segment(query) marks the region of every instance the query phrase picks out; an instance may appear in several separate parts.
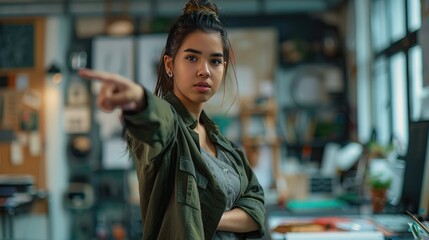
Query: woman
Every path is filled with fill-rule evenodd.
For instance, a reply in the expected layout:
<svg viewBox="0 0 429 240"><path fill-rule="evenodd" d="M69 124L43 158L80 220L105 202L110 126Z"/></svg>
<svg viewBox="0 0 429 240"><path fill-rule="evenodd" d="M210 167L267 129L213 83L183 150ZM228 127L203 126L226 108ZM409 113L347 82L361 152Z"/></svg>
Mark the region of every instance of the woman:
<svg viewBox="0 0 429 240"><path fill-rule="evenodd" d="M154 96L149 90L132 81L117 75L89 70L81 70L80 75L85 78L98 80L104 82L97 100L99 107L108 112L117 107L123 108L124 131L130 153L135 161L139 184L143 232L143 239L243 239L249 237L262 237L264 233L265 221L264 194L242 151L222 135L215 124L203 110L205 104L216 92L225 78L230 58L230 46L225 28L219 20L217 7L209 1L190 0L186 3L182 14L173 25L169 33L164 51L158 69L158 78Z"/></svg>

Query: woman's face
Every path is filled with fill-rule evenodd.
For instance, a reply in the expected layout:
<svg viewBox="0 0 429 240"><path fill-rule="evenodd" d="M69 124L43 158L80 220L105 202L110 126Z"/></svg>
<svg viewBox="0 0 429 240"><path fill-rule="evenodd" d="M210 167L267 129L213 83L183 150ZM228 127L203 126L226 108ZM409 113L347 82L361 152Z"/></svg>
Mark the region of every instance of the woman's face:
<svg viewBox="0 0 429 240"><path fill-rule="evenodd" d="M172 70L174 81L174 94L187 106L199 106L211 98L219 88L223 79L226 65L223 55L223 45L220 33L207 33L200 31L196 31L187 36L178 50L174 61L170 56L165 56L164 60L167 72Z"/></svg>

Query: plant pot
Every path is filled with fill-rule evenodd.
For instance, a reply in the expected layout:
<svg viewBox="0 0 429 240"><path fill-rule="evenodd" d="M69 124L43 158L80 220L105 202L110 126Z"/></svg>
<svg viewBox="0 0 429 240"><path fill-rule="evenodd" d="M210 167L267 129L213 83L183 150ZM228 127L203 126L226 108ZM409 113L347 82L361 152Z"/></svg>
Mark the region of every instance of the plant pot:
<svg viewBox="0 0 429 240"><path fill-rule="evenodd" d="M371 197L373 213L379 213L383 212L384 209L386 204L387 198L387 189L377 189L373 188L374 189L371 189Z"/></svg>

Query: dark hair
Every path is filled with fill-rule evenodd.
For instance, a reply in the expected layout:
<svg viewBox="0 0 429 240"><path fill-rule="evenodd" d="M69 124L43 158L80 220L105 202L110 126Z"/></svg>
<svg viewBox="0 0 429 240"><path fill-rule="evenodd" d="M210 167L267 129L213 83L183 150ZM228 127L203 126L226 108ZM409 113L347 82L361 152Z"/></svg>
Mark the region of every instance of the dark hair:
<svg viewBox="0 0 429 240"><path fill-rule="evenodd" d="M164 50L159 61L157 72L158 77L154 93L158 96L163 97L168 92L173 90L174 84L173 79L168 76L165 70L164 63L164 55L167 55L175 59L178 50L187 36L192 33L198 30L208 33L217 32L215 33L220 33L223 45L223 51L224 59L228 66L231 60L231 45L228 38L226 29L220 21L219 18L219 10L217 6L209 0L188 0L184 6L182 15L176 20L170 29ZM228 67L226 67L225 69L224 78L225 78Z"/></svg>

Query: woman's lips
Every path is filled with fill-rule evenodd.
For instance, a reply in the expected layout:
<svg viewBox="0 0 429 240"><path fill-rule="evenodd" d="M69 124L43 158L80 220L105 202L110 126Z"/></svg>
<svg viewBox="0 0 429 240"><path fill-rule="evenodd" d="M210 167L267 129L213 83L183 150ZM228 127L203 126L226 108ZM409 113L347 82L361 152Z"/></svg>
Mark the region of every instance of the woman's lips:
<svg viewBox="0 0 429 240"><path fill-rule="evenodd" d="M197 90L197 91L202 92L206 92L210 90L210 86L208 84L204 83L199 83L194 85Z"/></svg>

